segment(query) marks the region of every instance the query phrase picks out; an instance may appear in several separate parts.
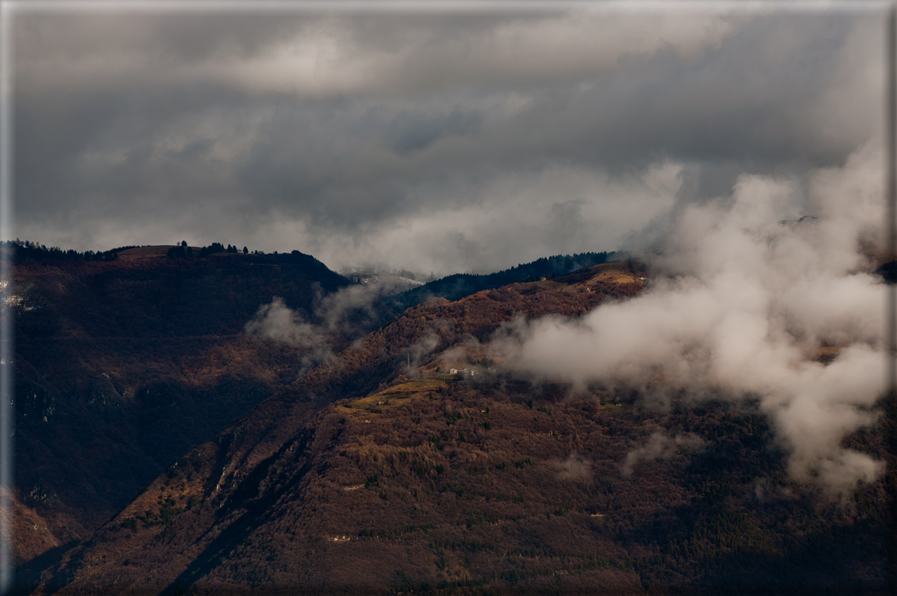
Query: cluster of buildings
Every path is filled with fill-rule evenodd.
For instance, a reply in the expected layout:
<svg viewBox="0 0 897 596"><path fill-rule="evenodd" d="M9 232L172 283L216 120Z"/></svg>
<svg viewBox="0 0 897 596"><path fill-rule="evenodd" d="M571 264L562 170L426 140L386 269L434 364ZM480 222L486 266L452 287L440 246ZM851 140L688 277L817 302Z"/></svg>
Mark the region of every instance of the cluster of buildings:
<svg viewBox="0 0 897 596"><path fill-rule="evenodd" d="M474 369L465 368L461 369L452 368L449 370L449 374L454 375L460 374L463 376L475 376L478 372Z"/></svg>

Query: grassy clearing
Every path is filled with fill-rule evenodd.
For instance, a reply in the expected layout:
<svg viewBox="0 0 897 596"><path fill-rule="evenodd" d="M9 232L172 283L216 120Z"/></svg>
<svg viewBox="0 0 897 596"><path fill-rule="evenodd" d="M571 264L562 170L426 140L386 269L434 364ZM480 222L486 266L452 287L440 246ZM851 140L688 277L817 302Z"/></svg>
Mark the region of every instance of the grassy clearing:
<svg viewBox="0 0 897 596"><path fill-rule="evenodd" d="M337 411L348 414L355 413L378 413L371 410L380 410L404 403L415 398L427 398L431 392L448 386L449 382L439 379L426 379L403 383L390 387L374 395L354 400L347 406L336 406Z"/></svg>
<svg viewBox="0 0 897 596"><path fill-rule="evenodd" d="M633 404L623 403L608 403L599 406L599 411L605 413L615 413L632 410L635 406Z"/></svg>
<svg viewBox="0 0 897 596"><path fill-rule="evenodd" d="M644 282L644 278L635 273L622 268L609 268L601 270L584 285L588 286L600 282L619 284L638 284Z"/></svg>

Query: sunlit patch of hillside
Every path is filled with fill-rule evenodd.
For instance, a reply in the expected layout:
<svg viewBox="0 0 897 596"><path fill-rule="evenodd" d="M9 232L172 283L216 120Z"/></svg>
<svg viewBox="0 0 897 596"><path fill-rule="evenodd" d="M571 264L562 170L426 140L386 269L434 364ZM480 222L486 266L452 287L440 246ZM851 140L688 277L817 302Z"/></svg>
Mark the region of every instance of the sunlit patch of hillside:
<svg viewBox="0 0 897 596"><path fill-rule="evenodd" d="M439 379L426 379L401 383L390 387L373 395L353 400L349 400L348 403L335 406L336 411L350 415L354 415L374 413L380 413L385 409L399 405L413 399L432 397L434 390L438 390L448 385L447 381Z"/></svg>

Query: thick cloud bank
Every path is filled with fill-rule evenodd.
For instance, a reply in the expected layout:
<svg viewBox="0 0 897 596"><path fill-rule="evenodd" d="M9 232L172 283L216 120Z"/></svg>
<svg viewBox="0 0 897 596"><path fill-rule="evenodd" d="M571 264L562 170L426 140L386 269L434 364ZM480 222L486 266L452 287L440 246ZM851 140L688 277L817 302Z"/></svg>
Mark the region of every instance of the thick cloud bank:
<svg viewBox="0 0 897 596"><path fill-rule="evenodd" d="M18 237L67 248L103 250L122 245L224 242L266 251L302 250L335 268L374 264L426 273L490 272L553 254L619 250L621 239L667 209L679 197L704 198L730 193L738 175L788 172L801 179L811 167L838 166L882 126L884 11L830 9L815 3L809 10L751 10L715 3L683 10L677 3L585 4L548 10L512 3L483 12L464 3L431 11L414 3L395 11L375 2L368 11L259 8L253 11L166 7L150 11L28 9L20 2L14 22L14 170Z"/></svg>
<svg viewBox="0 0 897 596"><path fill-rule="evenodd" d="M868 147L853 154L845 166L814 171L802 192L792 180L742 175L731 198L682 206L674 215L658 254L645 255L654 270L650 286L643 294L629 301L605 304L577 321L554 317L518 323L498 344L516 369L538 378L569 381L580 386L593 382L643 388L649 399L683 389L697 397L758 398L790 453L789 472L798 480L815 481L834 491L845 490L860 480L872 481L883 471L884 463L839 446L844 436L874 421L873 405L883 392L884 360L881 332L885 305L884 286L860 248L876 241L882 217L881 155ZM818 355L821 347L839 348L834 360L825 365ZM798 220L797 204L813 215Z"/></svg>

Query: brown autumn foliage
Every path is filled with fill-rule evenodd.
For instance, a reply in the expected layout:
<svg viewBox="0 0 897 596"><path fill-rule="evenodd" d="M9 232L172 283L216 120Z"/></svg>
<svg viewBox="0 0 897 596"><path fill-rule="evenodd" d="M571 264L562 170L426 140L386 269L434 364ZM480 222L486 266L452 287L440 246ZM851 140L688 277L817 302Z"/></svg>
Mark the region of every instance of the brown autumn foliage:
<svg viewBox="0 0 897 596"><path fill-rule="evenodd" d="M473 338L485 340L504 320L552 313L575 317L604 300L629 297L641 289L641 276L627 264L609 264L553 281L517 284L452 302L437 300L421 304L265 401L210 442L190 450L84 544L68 551L42 576L36 594L122 594L439 593L769 593L875 591L885 586L887 505L884 481L863 485L834 503L790 479L768 422L751 403L712 402L687 408L688 395L675 395L669 408L653 408L636 393L609 393L598 388L575 395L565 386L524 382L482 363L478 376L447 375L440 365L442 351L455 347L481 358ZM847 438L844 443L887 460L885 422ZM656 453L646 448L656 436L687 438ZM423 343L432 347L408 369L409 354Z"/></svg>
<svg viewBox="0 0 897 596"><path fill-rule="evenodd" d="M767 420L751 409L716 403L699 410L651 411L637 405L599 406L595 396L562 397L554 391L495 379L485 382L455 381L436 388L425 383L418 394L375 408L354 407L351 400L324 409L291 436L273 456L253 466L235 466L212 444L186 458L59 567L54 580L72 582L59 593L140 593L181 587L188 593L386 593L404 588L422 592L588 591L717 593L742 585L765 593L810 588L818 592L882 586L885 499L882 485L859 487L849 508L823 502L785 476L782 454L770 449ZM620 471L626 455L658 432L699 436L701 444L637 463L629 477ZM874 432L856 440L881 457L883 450ZM160 523L168 498L176 511L166 525Z"/></svg>

